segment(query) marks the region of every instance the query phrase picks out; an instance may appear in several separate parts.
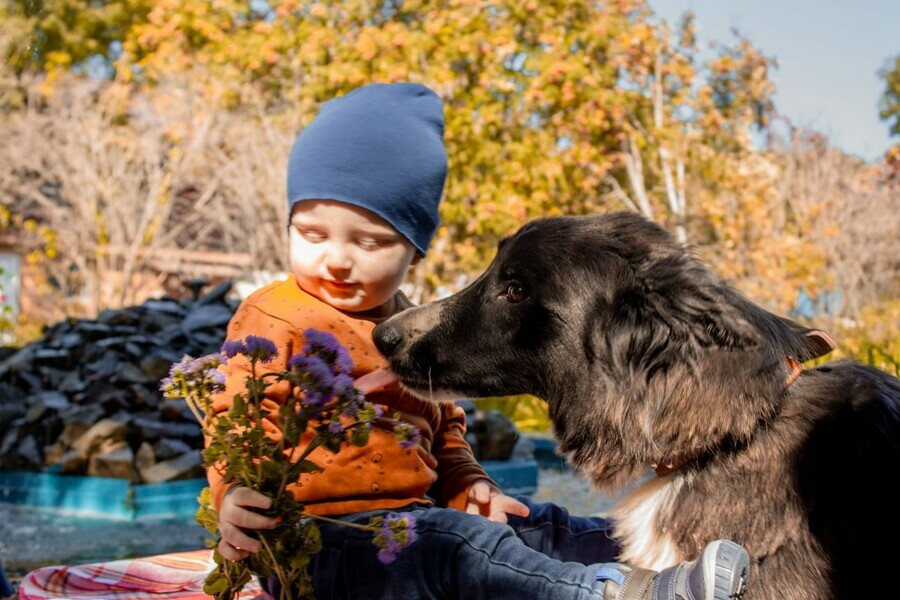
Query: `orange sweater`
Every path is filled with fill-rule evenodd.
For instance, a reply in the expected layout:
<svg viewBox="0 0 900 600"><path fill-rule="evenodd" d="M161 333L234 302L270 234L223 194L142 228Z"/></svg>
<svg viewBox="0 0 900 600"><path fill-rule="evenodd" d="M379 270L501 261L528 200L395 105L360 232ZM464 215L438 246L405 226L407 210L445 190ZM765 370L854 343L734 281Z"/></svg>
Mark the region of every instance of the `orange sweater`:
<svg viewBox="0 0 900 600"><path fill-rule="evenodd" d="M452 403L438 403L419 400L395 387L366 395L368 400L383 406L385 417L399 412L403 420L417 427L421 437L420 445L403 449L394 436L375 423L366 447L346 445L336 455L318 447L308 458L326 469L323 473L305 474L289 488L310 514L339 515L369 510L398 508L414 502L430 504L429 490L439 505L465 509L467 490L477 479L488 478L465 440L465 413ZM237 340L252 334L268 338L277 345L278 355L264 370L277 371L286 370L288 358L301 351L305 342L302 333L308 328L331 332L348 349L354 363L352 375L355 379L387 364L375 347L370 335L376 323L342 312L305 293L291 276L256 291L241 304L228 325L227 340ZM229 409L235 393L243 392L250 362L239 354L222 368L226 377L226 389L213 400L213 414L221 414ZM223 481L221 469L213 466L207 472L215 508L219 509L230 482ZM289 393L288 383L282 382L268 387L263 407L275 413ZM282 435L274 420L264 423L268 435L278 438ZM399 292L397 305L409 307L409 301ZM310 434L300 439L308 443Z"/></svg>

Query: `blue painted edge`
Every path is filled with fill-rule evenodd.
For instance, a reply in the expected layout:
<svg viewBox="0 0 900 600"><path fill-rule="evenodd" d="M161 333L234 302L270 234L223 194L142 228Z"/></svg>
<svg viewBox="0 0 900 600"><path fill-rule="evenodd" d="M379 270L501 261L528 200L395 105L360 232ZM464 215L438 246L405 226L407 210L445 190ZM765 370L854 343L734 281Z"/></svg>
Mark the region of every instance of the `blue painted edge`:
<svg viewBox="0 0 900 600"><path fill-rule="evenodd" d="M537 490L538 478L538 462L534 460L508 460L506 461L482 461L481 464L493 481L509 496L523 495L530 496Z"/></svg>
<svg viewBox="0 0 900 600"><path fill-rule="evenodd" d="M557 442L551 438L533 436L528 438L534 444L534 458L538 463L540 468L544 468L565 471L571 470L571 466L567 463L565 459L557 453Z"/></svg>
<svg viewBox="0 0 900 600"><path fill-rule="evenodd" d="M206 478L151 484L134 484L122 479L29 472L0 472L0 503L22 505L90 518L118 520L153 519L193 519L198 506L198 497L207 483ZM482 465L489 476L509 495L531 495L537 490L538 464L535 460L483 461Z"/></svg>
<svg viewBox="0 0 900 600"><path fill-rule="evenodd" d="M117 520L133 520L147 517L180 519L193 517L198 506L197 497L206 483L206 479L199 479L153 484L132 485L129 481L121 479L28 472L0 472L0 503L23 505L89 518Z"/></svg>
<svg viewBox="0 0 900 600"><path fill-rule="evenodd" d="M22 504L39 508L52 508L60 511L116 519L132 519L135 511L128 501L130 482L121 479L71 476L31 472L1 472L0 477L0 502L15 504Z"/></svg>

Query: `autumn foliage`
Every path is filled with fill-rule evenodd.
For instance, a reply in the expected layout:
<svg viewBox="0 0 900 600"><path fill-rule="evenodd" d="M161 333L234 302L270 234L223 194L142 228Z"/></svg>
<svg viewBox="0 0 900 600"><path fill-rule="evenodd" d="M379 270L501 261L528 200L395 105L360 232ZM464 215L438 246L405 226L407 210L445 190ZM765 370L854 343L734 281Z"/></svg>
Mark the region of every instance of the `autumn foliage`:
<svg viewBox="0 0 900 600"><path fill-rule="evenodd" d="M148 270L145 249L173 247L248 253L256 269L285 270L284 167L291 142L325 100L369 82L411 80L427 84L445 100L449 174L438 237L408 284L418 302L461 288L488 263L497 241L533 217L629 208L662 223L749 296L777 313L797 316L798 298L810 298L813 320L840 338L865 339L862 322L884 332L885 355L899 363L897 319L900 183L886 177L888 166L868 164L833 149L821 135L784 128L773 103L772 60L739 34L706 54L698 51L692 15L675 24L660 20L646 1L621 0L593 3L570 0L325 1L125 0L15 0L0 7L0 51L7 56L0 79L0 187L33 261L47 274L45 294L69 297L88 292L90 311L137 301L132 278ZM121 274L110 288L108 270Z"/></svg>

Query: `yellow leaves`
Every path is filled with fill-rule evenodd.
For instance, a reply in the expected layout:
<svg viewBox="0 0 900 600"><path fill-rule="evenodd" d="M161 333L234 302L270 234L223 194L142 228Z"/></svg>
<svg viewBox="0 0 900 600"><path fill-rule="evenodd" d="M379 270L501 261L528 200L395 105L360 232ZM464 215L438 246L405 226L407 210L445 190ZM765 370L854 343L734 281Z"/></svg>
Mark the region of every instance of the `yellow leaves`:
<svg viewBox="0 0 900 600"><path fill-rule="evenodd" d="M566 81L562 86L560 93L560 97L562 106L566 106L571 104L575 102L576 96L576 91L575 84L571 81Z"/></svg>
<svg viewBox="0 0 900 600"><path fill-rule="evenodd" d="M549 83L557 83L563 80L566 75L573 67L567 62L562 60L558 60L554 62L547 68L546 79Z"/></svg>
<svg viewBox="0 0 900 600"><path fill-rule="evenodd" d="M276 43L271 40L266 40L260 47L260 51L263 61L271 65L277 63L280 57L280 54L276 47Z"/></svg>
<svg viewBox="0 0 900 600"><path fill-rule="evenodd" d="M274 28L273 24L269 22L263 21L259 21L254 24L252 28L253 32L257 34L263 35L267 35L273 32Z"/></svg>
<svg viewBox="0 0 900 600"><path fill-rule="evenodd" d="M371 61L375 56L378 48L373 35L369 30L362 30L354 45L362 60Z"/></svg>
<svg viewBox="0 0 900 600"><path fill-rule="evenodd" d="M47 53L47 68L50 70L65 69L71 66L72 62L72 56L65 52L57 51Z"/></svg>
<svg viewBox="0 0 900 600"><path fill-rule="evenodd" d="M439 17L434 17L436 18L426 19L424 26L425 28L425 32L430 36L435 36L442 32L446 24L444 20Z"/></svg>
<svg viewBox="0 0 900 600"><path fill-rule="evenodd" d="M453 0L441 4L416 0L392 4L395 14L379 9L385 5L361 0L326 1L270 0L271 13L260 15L238 0L134 0L145 7L146 17L125 28L125 51L134 64L117 64L119 82L136 81L143 97L152 97L157 114L175 113L187 97L156 98L151 84L157 80L190 81L190 92L204 100L190 109L198 121L174 120L162 141L173 146L168 159L183 162L195 127L205 117L214 123L223 105L232 101L236 113L251 119L274 119L279 125L259 128L259 138L307 124L323 101L371 81L420 81L433 88L446 102L446 141L451 166L439 239L445 241L421 267L423 280L440 281L436 274L468 274L485 264L497 239L529 218L548 214L593 212L627 207L623 196L642 186L661 221L672 216L662 166L682 166L690 235L722 269L780 305L800 279L813 288L823 259L802 235L785 224L784 210L773 197L779 171L751 147L747 132L772 93L768 60L744 40L720 51L710 65L711 81L701 80L692 50L695 28L692 22L672 33L649 19L647 3L637 0L588 3L578 0ZM77 55L60 50L51 60L62 69ZM806 206L805 218L819 220L824 207ZM819 240L837 236L834 226L822 225ZM626 166L629 162L642 168L633 182Z"/></svg>
<svg viewBox="0 0 900 600"><path fill-rule="evenodd" d="M404 64L395 64L388 67L386 82L396 82L408 80L410 79L410 73L409 66Z"/></svg>
<svg viewBox="0 0 900 600"><path fill-rule="evenodd" d="M351 87L358 87L366 84L371 82L370 78L366 74L357 72L352 72L347 78L347 83L349 83Z"/></svg>
<svg viewBox="0 0 900 600"><path fill-rule="evenodd" d="M558 44L559 39L556 35L548 31L539 33L538 40L540 43L548 47L552 47Z"/></svg>

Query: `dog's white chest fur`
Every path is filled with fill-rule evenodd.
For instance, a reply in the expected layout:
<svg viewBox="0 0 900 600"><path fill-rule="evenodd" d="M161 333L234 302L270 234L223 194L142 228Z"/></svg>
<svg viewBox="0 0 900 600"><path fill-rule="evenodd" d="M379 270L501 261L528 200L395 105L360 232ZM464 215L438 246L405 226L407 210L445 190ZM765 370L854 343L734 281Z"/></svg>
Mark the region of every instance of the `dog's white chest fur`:
<svg viewBox="0 0 900 600"><path fill-rule="evenodd" d="M685 560L665 530L658 525L660 514L666 512L684 481L674 476L659 478L655 477L642 484L618 502L612 512L615 522L615 536L623 547L619 560L640 567L659 570Z"/></svg>

